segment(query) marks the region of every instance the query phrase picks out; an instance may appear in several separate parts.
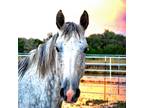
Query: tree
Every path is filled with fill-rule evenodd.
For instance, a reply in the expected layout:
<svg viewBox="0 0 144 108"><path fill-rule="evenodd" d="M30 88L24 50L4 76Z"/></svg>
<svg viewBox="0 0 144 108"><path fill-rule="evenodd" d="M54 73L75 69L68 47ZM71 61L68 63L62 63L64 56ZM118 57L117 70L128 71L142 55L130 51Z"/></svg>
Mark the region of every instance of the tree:
<svg viewBox="0 0 144 108"><path fill-rule="evenodd" d="M18 51L22 53L24 53L25 49L24 48L26 40L25 38L18 38Z"/></svg>
<svg viewBox="0 0 144 108"><path fill-rule="evenodd" d="M92 54L90 53L103 54L126 54L126 37L120 34L115 34L115 33L108 30L104 30L106 31L102 34L93 34L88 37L87 36L87 40L89 47L90 51L86 52L90 54Z"/></svg>
<svg viewBox="0 0 144 108"><path fill-rule="evenodd" d="M32 38L28 39L22 38L18 38L18 52L21 53L27 53L33 49L35 49L39 46L38 45L43 43L44 42L38 39L34 39Z"/></svg>
<svg viewBox="0 0 144 108"><path fill-rule="evenodd" d="M126 54L126 37L120 34L115 34L114 32L107 30L105 30L105 32L101 34L92 34L88 37L86 38L89 46L89 51L85 52L88 54ZM48 40L52 34L49 34L49 35L48 39L47 39L43 41L42 41L38 39L34 39L32 38L28 39L22 38L18 38L18 51L21 53L27 53L33 49L37 48L39 44L41 44Z"/></svg>

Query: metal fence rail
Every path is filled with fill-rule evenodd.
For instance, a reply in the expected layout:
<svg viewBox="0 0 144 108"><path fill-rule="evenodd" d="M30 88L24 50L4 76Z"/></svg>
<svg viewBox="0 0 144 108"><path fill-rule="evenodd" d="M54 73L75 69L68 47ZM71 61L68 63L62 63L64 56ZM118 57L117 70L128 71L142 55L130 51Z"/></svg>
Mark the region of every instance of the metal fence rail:
<svg viewBox="0 0 144 108"><path fill-rule="evenodd" d="M115 84L111 83L112 81L112 73L125 73L126 76L126 62L122 63L121 64L121 60L127 61L126 60L126 56L124 55L107 55L109 56L105 55L86 55L86 59L99 60L103 62L93 62L95 63L87 62L85 63L87 67L88 66L92 66L90 68L86 68L85 71L90 72L105 72L109 73L109 80L110 84L107 84L107 79L105 75L103 77L103 82L102 86L100 83L101 86L97 86L94 88L103 88L103 91L99 92L97 91L85 91L81 93L88 94L99 94L103 95L103 99L105 100L109 99L107 100L112 100L112 97L117 96L117 100L121 99L118 97L123 96L125 97L126 89L126 82L121 83L120 79L122 79L118 76L115 78L117 78L117 82ZM93 68L92 67L98 67L102 67L102 69L97 69ZM85 86L90 88L91 86L91 85L89 86L88 84ZM118 62L115 63L113 62L114 60ZM114 93L115 89L117 92L118 93ZM119 92L122 90L123 90L123 93ZM116 67L116 69L111 68L113 67ZM110 91L106 91L109 89L110 89ZM109 95L111 97L106 97ZM120 68L123 67L123 69Z"/></svg>
<svg viewBox="0 0 144 108"><path fill-rule="evenodd" d="M98 67L102 67L102 69L97 69L91 68L85 69L85 71L90 72L105 72L109 73L109 77L110 81L109 79L110 83L112 80L112 73L115 72L122 73L120 72L125 73L126 73L126 65L125 61L124 63L120 63L121 60L126 60L126 56L124 55L86 55L86 59L102 59L101 61L103 62L93 62L95 63L88 62L84 63L87 65L85 66ZM126 95L125 93L121 94L120 91L120 89L125 89L125 84L121 84L120 82L120 78L121 77L117 76L118 81L119 82L114 85L111 82L111 84L107 84L107 80L106 76L103 76L103 80L104 78L103 82L104 82L102 86L101 84L101 86L103 89L104 90L100 92L94 91L85 91L81 93L88 94L102 94L104 98L103 99L105 100L107 96L108 95L112 95L110 96L117 95L121 95L125 96ZM116 86L117 88L117 93L113 93L113 91L107 92L107 88L111 88L113 87ZM21 57L28 56L28 54L22 54L18 55L18 57ZM84 87L92 87L87 84L86 86L81 86ZM111 62L115 59L117 62L115 63ZM121 67L125 67L123 70L119 68ZM112 67L117 67L116 69L112 69ZM95 86L96 88L101 87L99 86ZM87 76L86 74L85 76ZM106 68L107 67L109 68Z"/></svg>

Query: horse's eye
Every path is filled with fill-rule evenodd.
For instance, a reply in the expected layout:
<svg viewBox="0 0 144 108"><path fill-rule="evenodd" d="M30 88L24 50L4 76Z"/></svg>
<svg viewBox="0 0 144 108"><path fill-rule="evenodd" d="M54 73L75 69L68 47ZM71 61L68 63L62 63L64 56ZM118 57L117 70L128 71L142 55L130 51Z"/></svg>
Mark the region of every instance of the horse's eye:
<svg viewBox="0 0 144 108"><path fill-rule="evenodd" d="M84 53L86 53L89 49L87 46L84 50Z"/></svg>
<svg viewBox="0 0 144 108"><path fill-rule="evenodd" d="M59 48L57 46L56 48L57 52L60 52Z"/></svg>

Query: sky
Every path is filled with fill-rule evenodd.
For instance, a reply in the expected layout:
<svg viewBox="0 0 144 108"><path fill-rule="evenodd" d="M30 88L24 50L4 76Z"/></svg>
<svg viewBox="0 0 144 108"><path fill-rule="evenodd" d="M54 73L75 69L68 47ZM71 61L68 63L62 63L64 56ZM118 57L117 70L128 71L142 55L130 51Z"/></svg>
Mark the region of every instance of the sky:
<svg viewBox="0 0 144 108"><path fill-rule="evenodd" d="M85 33L86 36L96 33L102 33L107 29L116 33L124 34L125 36L126 32L126 1L124 0L24 0L22 1L17 1L19 2L17 7L16 7L18 12L17 23L18 28L19 28L17 33L18 37L33 38L37 38L42 39L46 38L48 33L52 32L53 34L57 33L58 30L56 24L55 25L56 20L56 16L57 12L61 9L62 10L65 17L65 21L71 21L76 23L79 24L80 17L85 9L88 12L89 16L89 25Z"/></svg>

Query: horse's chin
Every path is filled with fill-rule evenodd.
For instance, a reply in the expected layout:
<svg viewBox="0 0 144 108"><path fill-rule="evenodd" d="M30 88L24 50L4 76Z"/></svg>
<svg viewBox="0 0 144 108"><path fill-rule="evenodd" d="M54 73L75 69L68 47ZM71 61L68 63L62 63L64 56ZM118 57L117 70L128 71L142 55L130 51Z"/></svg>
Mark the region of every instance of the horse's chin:
<svg viewBox="0 0 144 108"><path fill-rule="evenodd" d="M70 101L68 101L64 99L64 100L66 103L70 103L73 104L77 102L78 98Z"/></svg>

